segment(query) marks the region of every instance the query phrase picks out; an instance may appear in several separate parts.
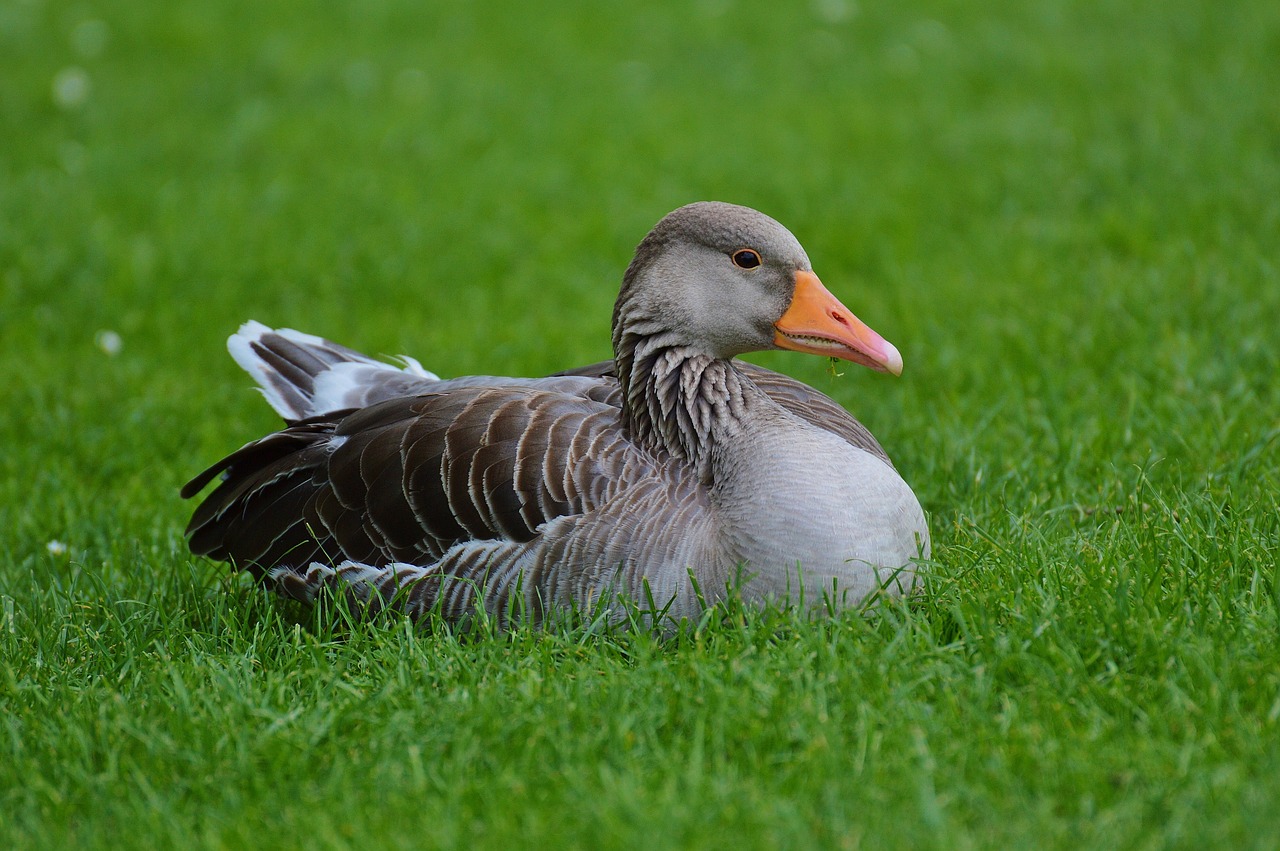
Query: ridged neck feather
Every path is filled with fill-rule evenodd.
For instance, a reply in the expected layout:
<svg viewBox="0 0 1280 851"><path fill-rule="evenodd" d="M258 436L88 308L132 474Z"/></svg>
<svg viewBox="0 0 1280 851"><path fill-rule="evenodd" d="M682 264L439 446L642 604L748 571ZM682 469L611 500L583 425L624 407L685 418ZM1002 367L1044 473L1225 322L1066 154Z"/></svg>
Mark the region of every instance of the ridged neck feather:
<svg viewBox="0 0 1280 851"><path fill-rule="evenodd" d="M702 479L710 479L709 462L710 450L717 438L736 432L738 422L747 410L750 393L744 385L750 383L729 360L718 359L680 341L671 331L646 328L648 323L638 323L617 334L615 363L623 395L622 423L634 441L655 450L663 450L697 468Z"/></svg>

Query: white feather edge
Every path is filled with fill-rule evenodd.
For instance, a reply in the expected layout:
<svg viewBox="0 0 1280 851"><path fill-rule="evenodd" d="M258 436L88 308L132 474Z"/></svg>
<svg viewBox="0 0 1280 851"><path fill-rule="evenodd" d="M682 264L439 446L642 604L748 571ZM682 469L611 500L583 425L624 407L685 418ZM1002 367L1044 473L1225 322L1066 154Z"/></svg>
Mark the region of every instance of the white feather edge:
<svg viewBox="0 0 1280 851"><path fill-rule="evenodd" d="M303 571L284 566L277 566L267 570L268 581L279 581L293 576L303 581L303 591L308 600L314 600L317 592L330 578L338 577L360 599L367 601L373 591L373 583L390 573L395 575L400 584L406 584L435 572L434 567L395 562L382 566L376 566L350 560L345 560L335 565L329 565L319 562L312 562Z"/></svg>

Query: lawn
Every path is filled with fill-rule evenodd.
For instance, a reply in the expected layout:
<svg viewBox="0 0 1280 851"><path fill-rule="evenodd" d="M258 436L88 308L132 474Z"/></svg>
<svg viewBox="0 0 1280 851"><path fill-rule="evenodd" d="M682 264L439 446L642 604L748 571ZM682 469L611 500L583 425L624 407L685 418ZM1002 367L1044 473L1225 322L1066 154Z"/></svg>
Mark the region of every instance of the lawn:
<svg viewBox="0 0 1280 851"><path fill-rule="evenodd" d="M1274 0L1087 2L569 2L557 4L82 2L0 1L0 735L0 847L1080 848L1280 848L1280 7ZM411 353L437 373L538 375L608 357L610 305L633 246L664 212L697 198L736 201L771 213L801 238L825 284L904 353L900 380L787 352L752 357L828 391L876 432L928 511L936 545L924 593L905 604L825 620L725 606L670 639L591 626L457 635L396 620L335 624L272 598L185 549L183 481L277 421L224 351L224 339L246 318L320 333L371 353Z"/></svg>

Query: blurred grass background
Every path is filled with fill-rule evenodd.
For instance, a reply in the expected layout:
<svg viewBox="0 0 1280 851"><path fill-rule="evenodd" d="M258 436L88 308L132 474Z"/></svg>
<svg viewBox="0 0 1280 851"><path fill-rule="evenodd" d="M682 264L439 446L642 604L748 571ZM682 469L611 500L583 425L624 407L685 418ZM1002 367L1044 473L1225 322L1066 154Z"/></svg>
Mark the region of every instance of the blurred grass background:
<svg viewBox="0 0 1280 851"><path fill-rule="evenodd" d="M751 845L1227 844L1275 848L1280 769L1278 333L1280 326L1280 8L1271 2L742 2L648 3L107 3L0 0L0 568L0 698L14 759L0 774L0 796L15 845L108 844L137 822L136 844L386 844ZM811 382L847 405L877 433L932 515L938 562L927 598L892 618L779 628L767 617L693 645L651 646L639 637L565 652L551 635L468 643L396 630L331 643L292 631L277 607L185 553L178 485L224 452L276 425L224 351L224 338L248 318L325 335L371 353L411 353L440 374L540 374L607 357L611 300L634 245L665 211L700 198L759 207L794 230L828 286L905 355L901 381L853 370L833 381L821 360L780 354L754 358ZM526 744L543 735L511 707L577 738L550 757ZM736 716L785 681L768 724ZM469 687L477 702L451 715L437 701ZM377 820L379 806L403 820L407 833ZM264 727L286 739L259 750Z"/></svg>

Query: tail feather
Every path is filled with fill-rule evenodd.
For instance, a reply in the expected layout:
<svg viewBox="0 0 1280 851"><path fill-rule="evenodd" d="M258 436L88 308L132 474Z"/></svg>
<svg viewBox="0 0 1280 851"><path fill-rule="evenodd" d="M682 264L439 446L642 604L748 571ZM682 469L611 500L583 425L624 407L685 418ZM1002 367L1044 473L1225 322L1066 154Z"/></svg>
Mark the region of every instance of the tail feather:
<svg viewBox="0 0 1280 851"><path fill-rule="evenodd" d="M323 338L290 329L272 329L256 321L245 323L228 341L228 350L236 362L253 377L268 402L286 421L297 422L345 408L360 407L379 400L409 393L438 378L411 358L402 358L403 367L377 360Z"/></svg>

